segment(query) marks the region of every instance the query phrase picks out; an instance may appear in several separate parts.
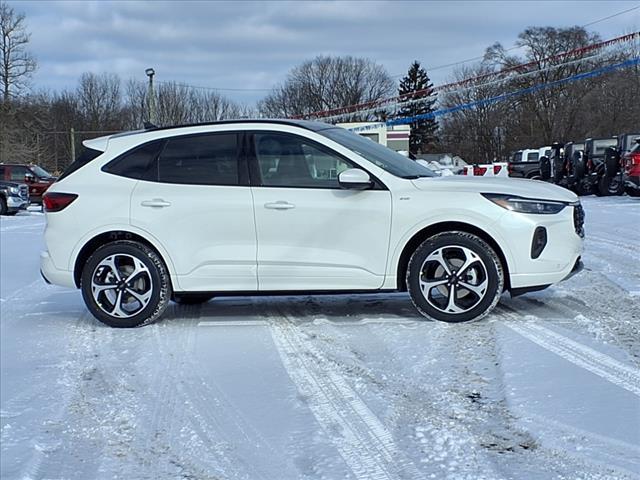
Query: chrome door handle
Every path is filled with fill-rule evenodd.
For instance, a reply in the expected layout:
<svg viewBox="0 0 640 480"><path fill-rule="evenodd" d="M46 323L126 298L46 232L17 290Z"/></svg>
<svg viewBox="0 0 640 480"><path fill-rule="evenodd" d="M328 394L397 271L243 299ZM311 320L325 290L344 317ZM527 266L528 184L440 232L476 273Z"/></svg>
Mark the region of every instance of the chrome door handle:
<svg viewBox="0 0 640 480"><path fill-rule="evenodd" d="M141 202L141 206L148 207L158 208L162 208L171 206L171 203L163 200L164 199L154 199L152 200L146 200Z"/></svg>
<svg viewBox="0 0 640 480"><path fill-rule="evenodd" d="M269 202L264 204L264 207L268 209L285 210L291 209L295 208L295 205L287 202L285 201L278 201L276 202Z"/></svg>

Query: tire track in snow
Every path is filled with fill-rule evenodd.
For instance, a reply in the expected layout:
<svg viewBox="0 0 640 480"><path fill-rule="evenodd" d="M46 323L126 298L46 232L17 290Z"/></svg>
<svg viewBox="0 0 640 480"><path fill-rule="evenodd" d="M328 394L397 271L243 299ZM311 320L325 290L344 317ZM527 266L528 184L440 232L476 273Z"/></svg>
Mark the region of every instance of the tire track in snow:
<svg viewBox="0 0 640 480"><path fill-rule="evenodd" d="M585 369L640 397L640 370L625 364L611 357L566 337L534 322L509 322L502 323L524 337L551 352L580 367ZM507 312L503 315L511 319L519 320L517 316Z"/></svg>
<svg viewBox="0 0 640 480"><path fill-rule="evenodd" d="M307 341L291 321L283 315L283 318L272 318L271 327L271 334L285 369L301 394L308 398L309 407L323 429L331 439L338 451L357 479L368 480L390 480L402 478L416 479L422 476L413 463L402 454L395 444L392 435L341 375L311 343Z"/></svg>

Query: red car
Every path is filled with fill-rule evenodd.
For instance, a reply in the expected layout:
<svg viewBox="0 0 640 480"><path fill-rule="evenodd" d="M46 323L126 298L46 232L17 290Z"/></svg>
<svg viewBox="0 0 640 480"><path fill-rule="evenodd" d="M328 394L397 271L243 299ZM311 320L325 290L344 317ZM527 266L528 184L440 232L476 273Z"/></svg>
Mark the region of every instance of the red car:
<svg viewBox="0 0 640 480"><path fill-rule="evenodd" d="M626 193L631 196L640 196L640 138L637 138L635 144L631 150L622 157L622 161L624 172L624 180Z"/></svg>
<svg viewBox="0 0 640 480"><path fill-rule="evenodd" d="M27 184L29 188L29 195L32 203L42 203L42 197L51 184L57 179L38 165L14 164L0 164L0 180L23 183Z"/></svg>

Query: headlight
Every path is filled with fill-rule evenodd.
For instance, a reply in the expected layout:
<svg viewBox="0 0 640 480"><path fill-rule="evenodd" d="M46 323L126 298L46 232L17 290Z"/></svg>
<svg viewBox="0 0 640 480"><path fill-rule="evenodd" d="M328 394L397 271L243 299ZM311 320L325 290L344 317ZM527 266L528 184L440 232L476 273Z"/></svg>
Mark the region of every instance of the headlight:
<svg viewBox="0 0 640 480"><path fill-rule="evenodd" d="M15 195L18 195L19 193L19 188L17 187L10 187L10 192Z"/></svg>
<svg viewBox="0 0 640 480"><path fill-rule="evenodd" d="M494 203L508 210L515 212L529 214L557 214L569 204L565 202L537 199L525 198L511 195L483 193L483 196Z"/></svg>

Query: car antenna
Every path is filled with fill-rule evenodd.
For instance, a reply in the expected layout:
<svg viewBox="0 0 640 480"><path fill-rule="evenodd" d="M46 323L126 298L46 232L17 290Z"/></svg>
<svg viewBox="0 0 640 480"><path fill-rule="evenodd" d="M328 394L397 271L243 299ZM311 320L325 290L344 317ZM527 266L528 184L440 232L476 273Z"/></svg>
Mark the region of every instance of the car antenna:
<svg viewBox="0 0 640 480"><path fill-rule="evenodd" d="M156 125L150 122L146 121L144 121L143 124L144 129L147 130L158 128Z"/></svg>

